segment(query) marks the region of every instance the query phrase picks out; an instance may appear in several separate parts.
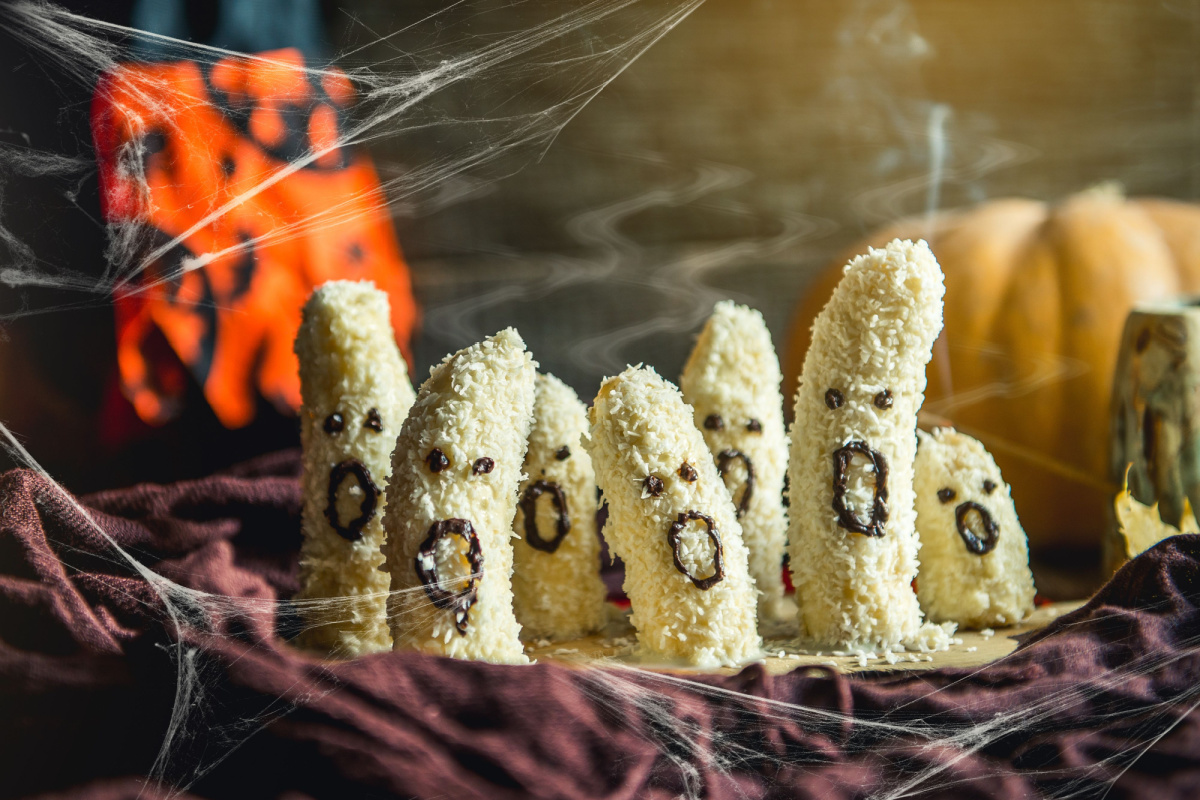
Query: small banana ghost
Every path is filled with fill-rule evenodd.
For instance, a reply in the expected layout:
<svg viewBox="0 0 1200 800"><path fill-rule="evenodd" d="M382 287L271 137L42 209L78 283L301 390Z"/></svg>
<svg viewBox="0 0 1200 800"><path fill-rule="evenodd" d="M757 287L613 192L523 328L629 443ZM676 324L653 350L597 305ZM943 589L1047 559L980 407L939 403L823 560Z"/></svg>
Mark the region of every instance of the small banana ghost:
<svg viewBox="0 0 1200 800"><path fill-rule="evenodd" d="M918 590L919 602L933 621L953 621L963 627L984 628L1015 624L1032 612L1035 590L1029 562L1027 537L1021 526L1008 488L993 458L978 440L949 428L938 428L927 434L920 432L915 468L917 526L922 546Z"/></svg>

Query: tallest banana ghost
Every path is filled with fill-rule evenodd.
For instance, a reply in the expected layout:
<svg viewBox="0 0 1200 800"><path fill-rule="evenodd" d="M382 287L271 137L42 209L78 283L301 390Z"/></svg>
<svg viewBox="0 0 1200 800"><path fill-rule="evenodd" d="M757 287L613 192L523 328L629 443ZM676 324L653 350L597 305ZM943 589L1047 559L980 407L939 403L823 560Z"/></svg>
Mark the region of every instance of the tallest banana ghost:
<svg viewBox="0 0 1200 800"><path fill-rule="evenodd" d="M790 498L789 556L803 625L810 637L830 644L889 647L917 638L922 616L911 583L917 572L917 540L913 489L917 413L922 403L933 343L941 330L944 288L942 271L925 242L896 241L851 261L831 298L814 323L796 400L789 468Z"/></svg>

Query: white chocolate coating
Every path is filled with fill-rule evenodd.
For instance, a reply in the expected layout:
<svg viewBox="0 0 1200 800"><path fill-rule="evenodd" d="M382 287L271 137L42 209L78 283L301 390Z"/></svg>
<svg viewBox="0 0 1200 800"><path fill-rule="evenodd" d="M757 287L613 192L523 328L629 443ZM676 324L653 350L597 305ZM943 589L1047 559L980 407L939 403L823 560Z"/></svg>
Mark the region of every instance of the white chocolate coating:
<svg viewBox="0 0 1200 800"><path fill-rule="evenodd" d="M535 364L516 331L510 328L446 358L422 385L395 445L384 525L389 535L384 546L392 587L388 608L395 648L501 663L528 663L519 638L520 627L514 615L511 581L513 563L512 526L533 410ZM455 609L436 607L418 576L415 559L434 524L453 519L470 521L483 552L482 575L477 579L476 601L465 614L465 632L458 632ZM454 554L465 544L462 536L449 536L441 540L435 560L442 584L449 591L460 591L466 583L465 559ZM433 472L427 460L436 447L450 462L441 472ZM492 458L495 467L485 474L472 469L480 458Z"/></svg>
<svg viewBox="0 0 1200 800"><path fill-rule="evenodd" d="M391 637L384 616L389 577L381 571L384 497L378 496L373 515L361 526L361 538L351 542L337 533L327 515L331 471L350 458L362 463L374 485L382 492L390 474L390 455L396 435L415 397L393 335L387 295L368 282L334 281L315 289L303 309L303 319L294 347L299 360L303 405L300 412L303 453L303 504L298 606L308 626L297 642L301 645L348 658L391 648ZM361 483L352 476L340 480L336 503L338 524L352 536L351 523L361 515L365 492ZM325 421L334 413L342 416L342 430L326 432ZM370 410L375 409L382 431L367 421Z"/></svg>
<svg viewBox="0 0 1200 800"><path fill-rule="evenodd" d="M748 571L747 553L732 503L702 436L693 424L693 410L684 403L677 389L650 368L632 368L603 382L590 413L591 433L588 447L610 512L604 536L625 565L625 588L632 605L632 619L642 651L651 656L677 658L705 667L737 664L758 655L761 644L756 625L756 591ZM711 517L722 545L724 577L705 590L676 568L668 532L682 513L692 511ZM681 530L679 553L682 565L698 580L714 576L714 550L704 524L693 519ZM664 487L657 498L646 490L646 478L657 475ZM697 473L691 483L679 473L685 461Z"/></svg>
<svg viewBox="0 0 1200 800"><path fill-rule="evenodd" d="M759 616L784 617L782 563L788 522L783 505L783 489L789 448L784 427L780 364L761 312L727 301L717 302L683 370L679 385L685 401L693 407L695 422L719 467L722 452L727 454L724 479L736 505L743 501L748 470L743 459L730 457L729 450L744 454L754 469L753 491L739 520L749 555L750 572L759 592Z"/></svg>
<svg viewBox="0 0 1200 800"><path fill-rule="evenodd" d="M591 459L581 443L587 432L587 410L572 389L553 375L537 375L533 422L524 467L526 478L518 494L519 502L514 523L514 572L513 576L514 610L526 638L568 639L583 636L600 629L607 622L606 590L599 572L600 541L596 528L596 481ZM540 482L554 483L563 492L570 528L552 553L532 547L525 538L526 519L520 500L529 488ZM535 499L538 540L543 543L553 543L557 537L558 511L548 490Z"/></svg>
<svg viewBox="0 0 1200 800"><path fill-rule="evenodd" d="M789 468L789 555L802 626L813 639L837 645L887 647L915 639L921 626L921 611L911 585L918 568L913 485L917 417L926 383L925 370L942 323L943 275L927 244L896 240L851 261L827 305L814 321L812 343L806 355L796 399ZM862 452L854 453L846 470L845 505L861 523L882 522L882 536L874 536L844 528L835 509L834 469L837 451L857 441L886 460L886 521L873 508L877 479ZM841 394L841 407L830 408L825 399L830 389ZM878 408L875 398L886 404L884 392L891 392L890 407Z"/></svg>
<svg viewBox="0 0 1200 800"><path fill-rule="evenodd" d="M982 628L1012 625L1032 613L1035 589L1029 562L1027 537L1018 519L1009 486L1003 482L997 463L978 440L949 428L935 428L930 435L920 431L915 468L917 527L922 545L918 589L919 602L932 621L955 621L962 627ZM993 549L981 555L971 551L968 540L979 550L988 537L982 513L963 504L976 503L996 526ZM961 506L966 535L960 535L957 522Z"/></svg>

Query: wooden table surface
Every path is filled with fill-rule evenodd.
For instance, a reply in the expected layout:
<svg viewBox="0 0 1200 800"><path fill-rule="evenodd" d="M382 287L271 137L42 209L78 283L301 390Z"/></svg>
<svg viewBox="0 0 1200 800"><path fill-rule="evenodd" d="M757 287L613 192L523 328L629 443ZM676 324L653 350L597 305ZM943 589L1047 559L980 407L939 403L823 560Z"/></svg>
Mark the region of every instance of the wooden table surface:
<svg viewBox="0 0 1200 800"><path fill-rule="evenodd" d="M844 673L871 671L922 670L950 667L978 667L1004 657L1015 650L1022 636L1043 627L1058 617L1081 606L1083 601L1055 603L1037 608L1030 617L1018 625L996 629L989 634L985 631L961 631L954 634L955 641L948 650L931 653L908 652L891 654L894 664L882 653L855 653L811 647L797 638L795 621L774 624L765 633L763 663L770 674L785 674L804 667L827 666ZM614 613L612 621L603 633L575 640L550 643L542 641L527 644L527 651L532 659L579 667L612 666L685 673L734 674L739 668L700 670L681 665L647 660L634 655L635 634L624 613Z"/></svg>

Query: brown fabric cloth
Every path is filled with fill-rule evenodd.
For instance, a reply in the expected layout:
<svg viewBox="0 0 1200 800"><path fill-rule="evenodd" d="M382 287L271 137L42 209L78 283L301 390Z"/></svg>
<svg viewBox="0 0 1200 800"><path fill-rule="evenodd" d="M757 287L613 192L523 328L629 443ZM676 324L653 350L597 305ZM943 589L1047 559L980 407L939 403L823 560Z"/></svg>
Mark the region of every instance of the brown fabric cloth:
<svg viewBox="0 0 1200 800"><path fill-rule="evenodd" d="M145 485L83 498L93 521L140 562L185 589L171 593L175 619L150 584L155 574L136 572L51 483L26 470L0 476L0 797L135 798L151 773L164 780L145 787L144 797L260 798L391 797L452 798L745 798L905 796L1015 798L1049 795L1178 798L1200 796L1200 649L1200 536L1179 536L1130 563L1084 607L1034 636L1009 658L985 669L845 677L818 670L774 678L753 666L730 678L664 679L640 673L549 665L506 667L394 652L338 663L323 663L292 650L280 637L296 627L284 601L295 589L299 496L296 455L292 452L224 475L166 486ZM187 589L225 596L227 601L188 594Z"/></svg>

